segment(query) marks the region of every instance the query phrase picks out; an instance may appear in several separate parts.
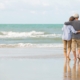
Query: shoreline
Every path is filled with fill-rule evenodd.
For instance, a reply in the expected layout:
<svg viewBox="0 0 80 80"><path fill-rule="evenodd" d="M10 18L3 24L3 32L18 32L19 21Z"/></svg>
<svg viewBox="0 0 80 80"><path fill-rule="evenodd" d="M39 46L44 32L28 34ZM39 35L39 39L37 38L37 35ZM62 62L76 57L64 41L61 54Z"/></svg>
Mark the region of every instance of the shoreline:
<svg viewBox="0 0 80 80"><path fill-rule="evenodd" d="M29 59L47 59L60 58L64 58L63 49L61 48L0 48L0 58L17 58L15 59L20 58L21 58L24 59L22 58ZM70 55L72 59L73 56L72 51Z"/></svg>
<svg viewBox="0 0 80 80"><path fill-rule="evenodd" d="M57 58L62 57L63 58L62 50L60 47L59 49L57 48L54 49L55 48L0 48L0 58L27 58L34 59L38 58L36 59L42 58L46 59L47 58ZM58 49L58 51L56 50L57 49Z"/></svg>

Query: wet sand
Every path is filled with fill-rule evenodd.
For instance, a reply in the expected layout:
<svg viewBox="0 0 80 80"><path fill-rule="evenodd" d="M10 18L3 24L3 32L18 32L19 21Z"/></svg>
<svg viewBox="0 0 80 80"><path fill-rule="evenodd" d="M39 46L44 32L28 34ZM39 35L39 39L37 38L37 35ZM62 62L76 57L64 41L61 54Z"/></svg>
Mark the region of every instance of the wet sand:
<svg viewBox="0 0 80 80"><path fill-rule="evenodd" d="M43 58L43 59L46 58L61 58L62 57L63 59L63 55L62 48L58 48L58 51L57 48L0 48L0 58L25 58L29 59L27 58L31 59L34 58L32 59L38 58L36 59Z"/></svg>
<svg viewBox="0 0 80 80"><path fill-rule="evenodd" d="M75 63L72 58L71 61L67 61L67 63L64 59L62 49L58 49L46 48L0 48L0 80L80 80L80 63L78 61Z"/></svg>

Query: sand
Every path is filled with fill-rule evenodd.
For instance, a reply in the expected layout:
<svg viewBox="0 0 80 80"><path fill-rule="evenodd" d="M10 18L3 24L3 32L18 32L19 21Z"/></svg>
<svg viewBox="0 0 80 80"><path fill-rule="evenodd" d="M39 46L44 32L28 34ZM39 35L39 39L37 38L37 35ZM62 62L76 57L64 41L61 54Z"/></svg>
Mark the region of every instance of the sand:
<svg viewBox="0 0 80 80"><path fill-rule="evenodd" d="M75 63L72 58L71 61L67 61L67 62L64 60L63 53L62 49L54 48L56 49L50 48L0 48L0 80L80 80L80 65L78 61Z"/></svg>

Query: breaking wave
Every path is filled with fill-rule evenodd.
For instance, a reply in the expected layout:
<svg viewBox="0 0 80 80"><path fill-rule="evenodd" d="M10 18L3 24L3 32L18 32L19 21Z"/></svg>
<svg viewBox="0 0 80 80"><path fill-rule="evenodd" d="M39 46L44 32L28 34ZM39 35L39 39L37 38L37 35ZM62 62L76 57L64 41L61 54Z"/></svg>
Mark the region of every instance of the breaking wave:
<svg viewBox="0 0 80 80"><path fill-rule="evenodd" d="M2 31L0 33L0 38L61 38L61 34L57 34L53 33L55 34L50 34L43 32L38 32L34 31L28 32L16 32L8 31L10 32Z"/></svg>
<svg viewBox="0 0 80 80"><path fill-rule="evenodd" d="M55 47L60 48L64 47L63 46L63 44L38 44L26 43L19 43L17 44L0 44L0 48L7 48L5 47L9 48L7 47L12 48L13 48L20 47L18 48L23 47L48 47L57 48Z"/></svg>

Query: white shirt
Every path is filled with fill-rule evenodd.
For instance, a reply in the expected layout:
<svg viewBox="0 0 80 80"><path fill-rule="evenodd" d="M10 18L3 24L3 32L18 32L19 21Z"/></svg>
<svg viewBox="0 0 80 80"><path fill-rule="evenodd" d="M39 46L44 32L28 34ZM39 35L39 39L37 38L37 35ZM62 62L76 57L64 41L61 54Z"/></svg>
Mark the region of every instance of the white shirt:
<svg viewBox="0 0 80 80"><path fill-rule="evenodd" d="M62 36L62 40L71 40L72 38L72 33L76 33L78 32L74 30L76 29L72 28L74 27L70 25L64 25L62 29L63 32Z"/></svg>

